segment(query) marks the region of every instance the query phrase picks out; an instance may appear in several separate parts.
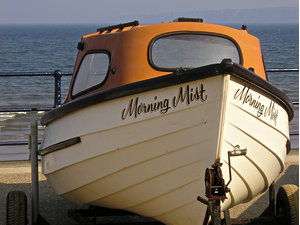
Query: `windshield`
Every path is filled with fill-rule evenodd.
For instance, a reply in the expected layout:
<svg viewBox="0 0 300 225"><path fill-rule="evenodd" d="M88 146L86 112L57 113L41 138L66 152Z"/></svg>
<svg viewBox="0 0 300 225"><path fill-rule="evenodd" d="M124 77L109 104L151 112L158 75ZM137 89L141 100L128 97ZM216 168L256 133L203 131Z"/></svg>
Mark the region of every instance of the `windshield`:
<svg viewBox="0 0 300 225"><path fill-rule="evenodd" d="M108 71L110 60L109 55L105 52L98 52L94 53L90 53L85 56L81 64L75 79L72 91L72 95L75 95L88 89L96 86L102 83L106 77Z"/></svg>
<svg viewBox="0 0 300 225"><path fill-rule="evenodd" d="M166 70L173 70L177 68L194 68L203 66L211 64L219 63L225 58L231 58L233 62L240 63L240 58L238 49L236 45L232 41L228 39L223 37L203 34L175 34L171 35L162 37L155 40L150 51L150 60L153 65L159 69Z"/></svg>

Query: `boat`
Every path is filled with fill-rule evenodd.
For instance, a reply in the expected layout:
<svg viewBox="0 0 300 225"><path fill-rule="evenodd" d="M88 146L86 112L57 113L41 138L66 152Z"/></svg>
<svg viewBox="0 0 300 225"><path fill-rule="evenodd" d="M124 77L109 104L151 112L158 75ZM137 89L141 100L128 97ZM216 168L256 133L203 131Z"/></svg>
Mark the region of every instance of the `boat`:
<svg viewBox="0 0 300 225"><path fill-rule="evenodd" d="M207 206L196 200L198 196L221 200L221 210L223 211L250 200L267 190L272 183L284 169L286 155L290 150L289 122L293 117L293 106L286 94L270 83L265 70L259 39L248 33L246 26L239 29L213 24L205 23L200 19L180 18L172 22L150 25L140 25L138 21L98 28L96 33L84 35L78 45L78 52L67 98L63 104L43 116L41 122L45 127L44 137L39 153L42 158L42 170L57 194L75 203L125 210L169 224L200 225L205 220ZM216 175L220 180L221 188L214 188Z"/></svg>

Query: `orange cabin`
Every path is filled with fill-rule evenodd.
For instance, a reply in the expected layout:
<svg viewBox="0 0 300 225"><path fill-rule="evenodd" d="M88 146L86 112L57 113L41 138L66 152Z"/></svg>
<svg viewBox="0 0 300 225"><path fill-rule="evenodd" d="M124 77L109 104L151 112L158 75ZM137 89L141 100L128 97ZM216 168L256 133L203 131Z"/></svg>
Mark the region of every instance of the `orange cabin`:
<svg viewBox="0 0 300 225"><path fill-rule="evenodd" d="M131 23L103 28L99 28L97 32L83 36L81 41L78 45L78 53L71 82L69 91L66 102L78 97L127 84L149 79L169 74L177 70L183 70L221 62L225 58L230 58L235 62L254 71L257 75L266 80L267 79L261 52L260 43L257 38L249 34L246 29L239 30L224 26L199 22L192 22L184 20L184 22L176 22L164 23L153 25L139 25L137 21Z"/></svg>

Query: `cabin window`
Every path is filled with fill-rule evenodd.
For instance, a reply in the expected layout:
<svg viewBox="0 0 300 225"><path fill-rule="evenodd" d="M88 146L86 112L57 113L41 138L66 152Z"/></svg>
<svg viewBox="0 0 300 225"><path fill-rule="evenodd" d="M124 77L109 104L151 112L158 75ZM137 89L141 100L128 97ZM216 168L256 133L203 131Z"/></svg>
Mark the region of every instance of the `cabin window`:
<svg viewBox="0 0 300 225"><path fill-rule="evenodd" d="M173 34L171 35L163 36L155 39L150 46L150 61L155 68L161 70L174 70L178 68L194 68L203 66L211 64L220 63L225 58L231 58L233 62L240 63L240 56L238 48L235 43L227 38L219 36L203 34Z"/></svg>
<svg viewBox="0 0 300 225"><path fill-rule="evenodd" d="M75 95L79 93L83 92L101 84L105 79L107 75L110 63L110 59L109 55L105 52L99 52L95 53L90 53L86 55L85 56L81 63L74 82L72 91L72 95Z"/></svg>

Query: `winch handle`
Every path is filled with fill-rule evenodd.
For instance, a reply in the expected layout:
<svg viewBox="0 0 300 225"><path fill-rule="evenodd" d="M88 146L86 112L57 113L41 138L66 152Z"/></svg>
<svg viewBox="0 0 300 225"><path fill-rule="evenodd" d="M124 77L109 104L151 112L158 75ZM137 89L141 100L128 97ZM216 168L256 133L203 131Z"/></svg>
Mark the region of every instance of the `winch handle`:
<svg viewBox="0 0 300 225"><path fill-rule="evenodd" d="M247 153L247 148L243 149L242 148L241 150L239 145L237 145L235 146L233 151L228 151L228 157L229 173L229 180L227 184L226 183L227 188L229 184L232 180L231 168L231 164L230 157L241 156L246 155Z"/></svg>

